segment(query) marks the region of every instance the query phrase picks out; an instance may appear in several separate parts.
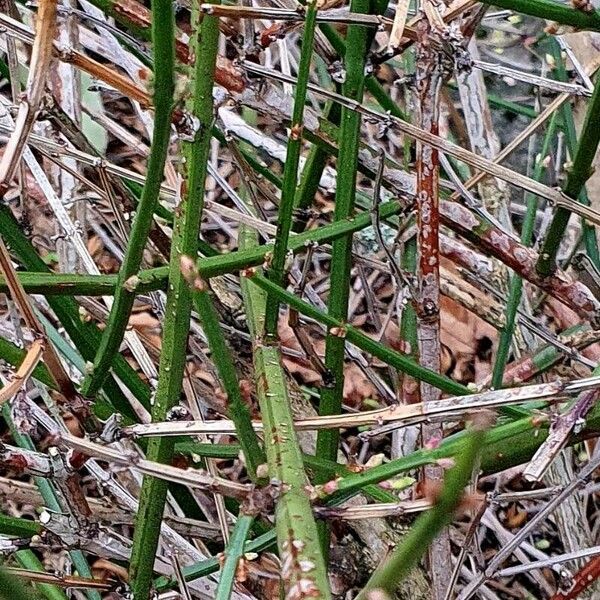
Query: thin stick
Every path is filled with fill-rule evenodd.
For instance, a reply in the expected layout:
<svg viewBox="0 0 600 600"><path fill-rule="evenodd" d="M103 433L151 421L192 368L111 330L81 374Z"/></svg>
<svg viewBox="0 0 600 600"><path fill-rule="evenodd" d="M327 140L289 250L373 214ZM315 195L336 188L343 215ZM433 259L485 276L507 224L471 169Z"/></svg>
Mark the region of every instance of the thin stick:
<svg viewBox="0 0 600 600"><path fill-rule="evenodd" d="M0 237L0 269L5 277L12 296L22 313L28 327L43 339L47 338L45 332L31 305L29 300L18 278L3 240ZM89 417L89 410L79 401L79 397L70 378L66 372L52 344L42 344L42 348L45 362L58 387L65 396L66 400L70 403L74 413L84 418Z"/></svg>
<svg viewBox="0 0 600 600"><path fill-rule="evenodd" d="M8 574L37 583L45 583L67 588L83 589L110 590L115 586L116 582L113 582L100 579L90 579L90 578L49 573L42 573L20 568L10 567L3 567L3 570Z"/></svg>
<svg viewBox="0 0 600 600"><path fill-rule="evenodd" d="M452 156L489 175L497 177L515 186L540 196L558 205L562 202L568 202L561 191L551 188L528 177L471 152L441 137L402 120L392 115L384 115L351 99L310 83L309 89L319 95L336 101L349 110L358 112L366 118L376 123L381 123L392 128L436 149ZM295 78L286 76L276 71L244 61L241 65L248 71L281 81L294 83ZM586 217L593 218L594 222L600 224L600 214L580 205L574 208L579 212L585 212Z"/></svg>
<svg viewBox="0 0 600 600"><path fill-rule="evenodd" d="M0 160L0 197L5 194L10 184L21 159L24 147L38 115L45 88L46 78L49 71L56 25L56 0L41 0L37 14L35 37L25 95L21 101L16 119L15 128Z"/></svg>
<svg viewBox="0 0 600 600"><path fill-rule="evenodd" d="M113 463L129 467L143 474L165 482L169 481L199 489L209 489L215 492L241 499L245 498L250 489L249 485L241 484L218 477L203 474L193 469L182 469L159 463L152 460L143 459L134 453L129 454L121 449L115 449L64 433L60 433L60 438L63 443L78 450L88 456L95 457ZM47 468L49 473L53 472L50 463ZM40 455L37 460L41 460L46 455Z"/></svg>
<svg viewBox="0 0 600 600"><path fill-rule="evenodd" d="M472 580L463 590L457 600L469 600L486 581L497 574L498 568L513 552L530 533L546 520L551 513L567 498L581 487L600 465L600 456L590 460L567 486L530 519L526 525L506 544L502 547L481 573Z"/></svg>
<svg viewBox="0 0 600 600"><path fill-rule="evenodd" d="M600 383L600 376L567 382L555 382L529 385L511 389L499 390L446 398L428 402L394 406L356 413L295 419L294 428L298 431L304 431L334 428L351 428L377 425L394 424L400 427L422 423L449 420L459 420L467 414L483 410L491 410L535 400L553 402L561 402L570 396L591 391ZM213 421L188 421L130 425L122 429L123 436L143 437L150 436L174 436L204 434L235 434L235 424L231 421L222 419ZM264 432L263 424L259 421L252 421L253 428L259 432Z"/></svg>
<svg viewBox="0 0 600 600"><path fill-rule="evenodd" d="M552 556L546 559L532 562L503 569L498 572L498 577L509 577L536 569L540 569L562 563L600 554L600 546L596 546L573 552Z"/></svg>
<svg viewBox="0 0 600 600"><path fill-rule="evenodd" d="M399 0L396 5L396 9L392 29L389 36L387 52L392 54L400 47L400 43L404 34L406 27L405 27L410 4L410 0Z"/></svg>
<svg viewBox="0 0 600 600"><path fill-rule="evenodd" d="M0 389L0 406L5 402L12 398L27 382L32 375L36 367L41 359L44 352L44 343L40 340L34 340L29 349L23 361L9 383Z"/></svg>

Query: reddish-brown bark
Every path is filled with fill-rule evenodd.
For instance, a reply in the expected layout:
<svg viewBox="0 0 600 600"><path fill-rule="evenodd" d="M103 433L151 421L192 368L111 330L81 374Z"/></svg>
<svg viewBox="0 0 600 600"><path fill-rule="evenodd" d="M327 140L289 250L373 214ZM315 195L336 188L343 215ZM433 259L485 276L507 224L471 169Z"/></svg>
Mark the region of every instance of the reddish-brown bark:
<svg viewBox="0 0 600 600"><path fill-rule="evenodd" d="M417 329L420 365L440 373L440 330L439 201L439 150L418 141L417 146L417 274L418 286L416 302ZM438 136L439 106L439 94L442 81L439 56L433 45L435 35L427 19L422 19L417 26L417 50L416 79L419 107L419 125L424 131ZM451 570L451 553L448 533L445 529L433 542L429 552L433 598L440 599L444 597L447 573ZM430 485L440 485L443 478L443 471L440 466L431 465L425 468L425 484ZM424 404L438 400L441 396L440 389L421 381L421 399ZM422 436L424 445L443 436L440 425L423 426Z"/></svg>
<svg viewBox="0 0 600 600"><path fill-rule="evenodd" d="M551 600L574 600L596 581L600 575L600 556L596 556L589 561L575 576L573 586L567 591L560 591L553 596Z"/></svg>
<svg viewBox="0 0 600 600"><path fill-rule="evenodd" d="M535 268L538 256L536 252L474 214L466 208L454 202L442 201L440 208L440 217L444 224L475 244L481 250L497 258L524 279L537 286L575 311L580 317L597 325L600 318L600 303L584 284L575 280L559 268L549 277L539 277Z"/></svg>
<svg viewBox="0 0 600 600"><path fill-rule="evenodd" d="M150 10L140 3L135 0L116 0L111 6L115 17L119 18L124 22L145 30L151 28L151 15ZM235 70L229 61L222 57L218 57L218 62L215 74L215 82L219 85L233 92L240 93L245 89L245 82L241 72ZM188 45L180 39L176 39L176 53L179 60L185 63L189 62L191 58Z"/></svg>

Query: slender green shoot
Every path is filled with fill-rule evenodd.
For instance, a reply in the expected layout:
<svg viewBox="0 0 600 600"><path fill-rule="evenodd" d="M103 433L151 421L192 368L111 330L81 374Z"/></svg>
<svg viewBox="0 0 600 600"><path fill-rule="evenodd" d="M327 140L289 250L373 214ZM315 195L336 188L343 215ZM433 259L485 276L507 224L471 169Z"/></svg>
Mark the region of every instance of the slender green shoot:
<svg viewBox="0 0 600 600"><path fill-rule="evenodd" d="M252 417L249 406L244 402L240 389L238 377L231 352L227 344L220 324L218 315L209 292L207 284L199 277L194 261L189 257L182 257L181 266L183 273L193 290L193 300L200 319L209 345L210 351L226 393L229 413L235 425L237 434L244 456L249 475L252 479L256 481L258 467L266 462L266 458L257 436L252 426Z"/></svg>
<svg viewBox="0 0 600 600"><path fill-rule="evenodd" d="M298 173L303 140L302 132L303 128L304 109L310 73L317 13L317 0L309 0L307 4L306 15L302 40L301 51L290 131L284 168L281 198L278 214L277 230L271 263L266 275L279 285L283 285L285 278L286 260L288 252L288 244L293 218L293 213L298 182ZM273 297L268 297L267 301L265 323L265 331L268 336L276 336L279 313L279 301Z"/></svg>
<svg viewBox="0 0 600 600"><path fill-rule="evenodd" d="M572 107L571 103L567 102L561 106L561 113L564 133L567 147L570 157L575 157L578 142ZM587 253L591 260L600 268L600 258L595 228L586 221L582 221L582 225L584 245ZM562 51L557 41L553 36L549 36L548 40L554 61L552 72L559 81L568 82L568 76ZM586 188L584 186L580 194L579 200L584 204L589 206L590 204Z"/></svg>
<svg viewBox="0 0 600 600"><path fill-rule="evenodd" d="M523 282L522 278L515 274L510 278L509 293L506 308L504 325L500 333L496 355L493 369L492 386L495 390L502 387L503 378L511 347L516 321L517 312L522 298ZM546 169L544 159L547 155L556 137L558 114L557 112L551 119L545 135L541 150L534 168L533 177L536 181L540 181ZM526 194L526 213L523 221L521 233L521 241L523 245L530 246L532 242L536 216L539 204L538 198L531 194Z"/></svg>
<svg viewBox="0 0 600 600"><path fill-rule="evenodd" d="M42 563L32 550L22 550L15 553L15 558L21 568L40 573L45 573L45 569ZM55 585L44 583L36 583L32 586L48 600L67 600L68 597L62 589ZM94 598L100 600L100 596L96 591ZM0 584L0 597L2 597L2 584ZM14 596L10 596L10 600L13 600ZM31 598L30 594L27 598Z"/></svg>
<svg viewBox="0 0 600 600"><path fill-rule="evenodd" d="M591 173L592 164L600 141L600 85L596 84L588 106L585 119L571 168L570 168L564 190L565 195L577 201ZM567 208L558 207L551 222L543 242L536 267L538 273L542 276L549 276L556 268L556 259L571 213Z"/></svg>
<svg viewBox="0 0 600 600"><path fill-rule="evenodd" d="M180 267L182 255L196 256L210 146L213 115L213 102L212 93L219 35L218 18L207 16L200 22L194 17L192 38L196 57L192 78L194 91L188 107L198 125L194 140L184 145L184 173L185 185L174 226L170 261L166 311L159 367L159 379L152 414L153 421L164 420L169 410L179 400L185 366L187 342L190 323L192 296L191 291ZM130 577L135 600L146 600L150 595L154 563L167 491L167 483L161 479L145 477L143 482L133 541L132 555L130 565ZM147 459L158 462L168 462L173 454L173 440L166 438L155 438L148 443Z"/></svg>
<svg viewBox="0 0 600 600"><path fill-rule="evenodd" d="M87 361L93 360L101 338L100 330L94 323L82 321L78 303L72 298L49 295L47 301L82 357ZM20 281L37 281L55 277L26 236L7 206L0 204L0 228L11 251L25 268L35 273L19 272ZM113 360L113 368L115 373L136 398L148 409L150 405L150 392L149 388L121 354L116 353ZM110 375L105 382L104 389L113 406L124 415L133 420L137 420L137 415L131 408L130 404L114 379ZM82 278L89 281L97 281L94 276L75 275L77 279ZM40 294L53 288L50 283ZM32 290L25 288L30 293L39 293ZM82 295L88 295L82 289ZM102 296L104 291L98 290Z"/></svg>
<svg viewBox="0 0 600 600"><path fill-rule="evenodd" d="M594 31L600 31L600 11L593 9L589 11L579 9L566 5L554 0L484 0L484 4L489 4L500 8L512 10L516 12L565 25L569 25L578 29Z"/></svg>
<svg viewBox="0 0 600 600"><path fill-rule="evenodd" d="M38 522L27 519L9 516L4 514L0 514L0 533L8 536L19 537L31 537L35 535L40 535L42 531L42 527Z"/></svg>
<svg viewBox="0 0 600 600"><path fill-rule="evenodd" d="M23 272L17 273L27 293L47 295L50 302L54 296L72 296L76 295L93 296L109 295L115 292L116 275L78 275L43 272L47 269L38 264L31 273ZM197 268L201 277L205 279L236 272L246 268L262 264L273 249L273 243L268 243L257 247L234 251L227 254L198 258ZM352 218L307 231L289 238L289 251L295 254L305 250L307 243L325 244L345 235L370 227L372 216L367 210ZM140 284L137 291L167 290L169 267L159 267L139 272ZM379 211L380 218L384 220L402 212L403 205L395 200L380 204ZM0 291L6 290L4 279L0 276Z"/></svg>
<svg viewBox="0 0 600 600"><path fill-rule="evenodd" d="M443 488L436 499L433 507L418 518L409 532L383 565L377 569L357 597L357 600L367 600L375 590L393 597L399 583L419 561L440 531L451 523L463 497L463 493L472 475L472 471L477 459L484 436L484 428L477 425L471 428L464 440L461 453L455 457L456 464L445 475Z"/></svg>
<svg viewBox="0 0 600 600"><path fill-rule="evenodd" d="M296 194L295 208L297 215L293 227L293 231L299 233L304 230L308 221L308 217L307 212L312 205L318 189L323 172L330 154L328 150L317 144L314 144L311 149L307 157ZM335 125L339 125L340 113L340 104L331 102L325 110L325 118Z"/></svg>
<svg viewBox="0 0 600 600"><path fill-rule="evenodd" d="M229 600L235 583L238 565L244 554L244 547L251 527L254 520L253 516L243 514L239 516L234 528L228 545L225 551L225 559L220 573L219 582L216 595L215 600Z"/></svg>
<svg viewBox="0 0 600 600"><path fill-rule="evenodd" d="M175 83L175 24L172 4L165 0L152 0L153 21L152 30L152 42L154 61L153 101L155 113L152 142L145 183L130 233L129 240L122 265L118 275L113 302L107 324L94 361L93 369L81 385L81 393L85 396L94 396L102 386L123 339L135 298L139 271L159 196L168 151L171 129L171 116Z"/></svg>
<svg viewBox="0 0 600 600"><path fill-rule="evenodd" d="M337 182L334 219L338 222L349 218L353 212L356 189L361 116L356 112L342 107L341 118L339 152L337 163ZM352 234L335 240L332 245L330 288L328 300L328 315L342 322L347 318L350 284L350 276L352 256ZM362 101L365 82L365 65L368 48L369 33L367 28L357 25L349 25L347 34L344 66L346 75L342 88L342 93L353 100ZM345 342L343 337L329 334L326 340L325 364L329 381L322 387L319 414L324 415L339 414L342 405L344 376ZM339 437L339 430L328 430L318 432L316 454L324 459L335 460L337 456ZM369 0L351 0L350 11L357 13L369 13L370 4Z"/></svg>
<svg viewBox="0 0 600 600"><path fill-rule="evenodd" d="M182 569L186 581L191 581L217 572L220 567L220 562L218 558L214 557ZM276 536L275 531L270 531L246 543L244 550L246 553L263 551L275 546L276 542ZM177 579L164 576L157 579L154 586L158 592L174 588L178 585Z"/></svg>

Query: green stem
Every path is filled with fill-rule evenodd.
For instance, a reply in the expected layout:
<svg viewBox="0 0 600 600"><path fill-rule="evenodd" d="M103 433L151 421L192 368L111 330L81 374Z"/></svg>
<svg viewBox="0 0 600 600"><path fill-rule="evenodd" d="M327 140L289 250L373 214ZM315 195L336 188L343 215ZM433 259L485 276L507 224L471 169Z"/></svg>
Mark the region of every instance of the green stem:
<svg viewBox="0 0 600 600"><path fill-rule="evenodd" d="M532 417L525 417L507 424L497 426L486 432L481 445L481 468L484 473L495 473L528 460L546 437L548 429L546 425L535 428ZM367 484L374 485L392 478L411 470L434 464L441 459L463 455L465 434L464 431L443 440L438 448L417 450L408 455L365 471L337 479L337 489L328 498L327 504L338 505L356 494Z"/></svg>
<svg viewBox="0 0 600 600"><path fill-rule="evenodd" d="M193 71L194 94L189 107L190 112L197 121L197 130L194 141L185 144L184 151L185 186L175 222L172 241L166 309L159 369L159 377L152 415L154 421L164 421L170 408L179 401L185 365L187 342L190 322L192 294L180 266L182 256L197 256L199 229L204 199L206 172L209 155L213 115L213 103L212 92L219 35L218 18L206 15L200 24L194 22L192 38L196 62ZM135 528L130 566L130 579L135 600L146 600L150 593L154 563L168 486L165 481L144 476ZM166 463L172 458L174 441L167 438L155 438L148 443L147 458L152 461Z"/></svg>
<svg viewBox="0 0 600 600"><path fill-rule="evenodd" d="M36 265L23 261L26 267L34 272L19 272L18 275L27 293L47 295L49 303L56 295L77 296L94 296L111 295L115 291L116 275L79 275L51 273L38 256ZM273 248L273 243L255 247L198 259L197 266L200 276L204 279L237 272L246 268L261 265ZM306 249L306 243L326 244L338 238L371 226L372 215L366 210L352 218L294 235L289 239L289 251L296 254ZM169 271L169 267L158 267L139 272L138 292L143 293L156 290L166 290ZM404 206L395 200L380 205L379 213L382 220L387 219L401 212ZM5 280L0 276L0 292L7 291ZM2 214L2 206L0 206L0 227L3 227ZM79 314L74 302L75 314Z"/></svg>
<svg viewBox="0 0 600 600"><path fill-rule="evenodd" d="M309 482L304 469L299 442L294 427L293 418L285 373L282 366L280 352L276 346L265 344L262 336L266 306L266 293L245 279L241 279L242 291L248 319L248 324L253 342L253 354L257 394L264 426L265 445L270 479L278 482L281 487L275 510L275 522L279 552L282 563L291 565L282 584L289 595L301 585L308 586L313 596L326 600L330 598L326 564L321 551L317 529L309 498L306 491ZM243 226L239 238L241 247L257 244L256 235ZM302 565L310 565L310 569L302 570ZM281 288L269 282L276 290Z"/></svg>
<svg viewBox="0 0 600 600"><path fill-rule="evenodd" d="M484 434L482 429L474 427L464 439L462 451L456 458L456 465L447 472L444 478L444 485L432 508L417 518L409 533L404 536L400 544L382 566L376 570L358 596L356 600L366 600L371 597L371 592L378 590L382 591L393 597L398 584L418 562L440 531L450 524L463 496L463 492L471 477L473 468L477 459Z"/></svg>
<svg viewBox="0 0 600 600"><path fill-rule="evenodd" d="M244 548L254 517L249 515L240 515L233 530L229 543L225 551L225 558L221 572L215 600L229 600L235 583L238 564L244 553Z"/></svg>
<svg viewBox="0 0 600 600"><path fill-rule="evenodd" d="M19 579L7 573L4 569L0 568L0 599L5 600L35 600L40 597L31 591L33 590L29 586L25 587Z"/></svg>
<svg viewBox="0 0 600 600"><path fill-rule="evenodd" d="M203 289L196 289L193 296L196 309L199 315L209 345L210 351L227 395L227 402L231 418L235 425L236 431L245 460L246 466L251 479L256 480L258 466L266 462L266 458L252 425L252 418L249 406L243 400L235 367L231 352L225 340L219 321L218 315L208 291Z"/></svg>
<svg viewBox="0 0 600 600"><path fill-rule="evenodd" d="M570 157L575 157L577 150L577 134L573 114L573 108L570 102L565 102L561 108L561 113L567 148ZM600 258L595 228L586 221L582 221L582 226L584 242L587 254L596 265L600 267ZM550 44L551 53L554 59L554 72L557 79L564 82L568 81L568 75L566 69L562 51L555 37L549 36L548 40ZM590 203L585 186L582 188L579 199L582 203L589 206Z"/></svg>
<svg viewBox="0 0 600 600"><path fill-rule="evenodd" d="M342 107L339 145L337 185L335 200L335 221L339 222L349 218L353 212L355 198L361 118L360 114ZM330 272L330 289L328 301L328 314L335 319L343 321L347 318L352 252L352 234L338 238L333 242ZM366 27L351 24L348 28L344 61L346 75L342 88L343 95L357 101L362 101L365 82L365 66L369 33ZM328 335L326 340L325 365L331 379L331 383L322 387L318 414L325 415L340 413L343 397L345 341L342 337ZM339 430L327 430L318 432L317 440L316 455L331 460L336 460L339 440ZM370 8L370 0L351 0L350 11L358 13L368 13Z"/></svg>
<svg viewBox="0 0 600 600"><path fill-rule="evenodd" d="M153 100L155 113L152 142L145 183L129 236L129 241L117 280L112 308L94 362L93 370L85 379L81 387L81 393L85 396L94 396L103 384L113 361L114 354L118 353L125 332L136 295L137 278L158 201L168 151L171 129L171 116L175 81L174 77L175 57L175 21L171 2L164 0L152 0L152 41L154 61Z"/></svg>
<svg viewBox="0 0 600 600"><path fill-rule="evenodd" d="M283 285L285 280L285 266L288 249L288 244L295 202L300 156L303 141L302 132L307 89L310 77L310 71L316 23L317 7L316 0L310 0L307 4L306 17L301 47L301 51L290 131L284 168L281 198L278 213L277 230L271 263L266 275L278 285ZM266 306L265 331L268 336L276 336L279 314L279 301L273 297L268 297Z"/></svg>
<svg viewBox="0 0 600 600"><path fill-rule="evenodd" d="M378 358L394 368L415 378L437 387L448 394L464 395L470 393L469 389L446 376L437 373L421 366L410 358L374 340L357 329L312 306L291 293L277 286L258 273L246 273L250 281L270 294L278 295L279 299L302 314L327 326L330 333L334 330L335 337L339 336L366 352ZM318 452L317 456L327 458Z"/></svg>
<svg viewBox="0 0 600 600"><path fill-rule="evenodd" d="M571 168L568 175L564 193L572 199L577 200L592 172L592 165L600 140L600 85L596 84L587 111L584 123ZM544 239L536 267L537 272L544 277L550 275L556 268L556 257L570 217L571 213L567 208L558 207Z"/></svg>
<svg viewBox="0 0 600 600"><path fill-rule="evenodd" d="M27 519L20 518L9 516L4 514L0 514L0 532L5 535L16 537L30 537L42 534L42 527L38 522Z"/></svg>
<svg viewBox="0 0 600 600"><path fill-rule="evenodd" d="M516 322L518 308L521 301L523 286L523 279L516 274L511 277L508 297L506 305L505 320L504 325L500 333L497 351L493 369L492 386L495 390L502 387L504 372L508 359ZM558 113L555 113L552 117L546 132L539 157L534 168L533 177L536 181L541 181L545 170L545 159L556 136ZM526 194L526 201L527 208L522 227L521 236L522 245L530 246L532 242L536 217L539 201L537 197L531 194Z"/></svg>
<svg viewBox="0 0 600 600"><path fill-rule="evenodd" d="M306 213L313 203L318 189L323 172L330 154L329 150L318 144L313 144L308 156L302 172L300 183L297 191L295 208L299 215L296 219L292 229L297 233L303 232L308 221ZM340 108L339 103L329 103L325 111L324 118L336 125L339 123L340 113Z"/></svg>
<svg viewBox="0 0 600 600"><path fill-rule="evenodd" d="M0 228L11 250L26 269L36 273L19 272L20 281L36 284L45 281L40 292L51 291L53 287L52 280L60 287L61 275L52 273L25 235L22 229L7 206L0 205ZM101 338L100 330L91 322L82 321L78 305L73 298L49 296L46 299L75 346L85 360L93 360ZM115 373L132 393L147 409L150 405L150 390L123 356L116 354L113 365ZM104 385L105 393L115 408L132 420L137 421L136 413L132 410L129 402L114 379L110 375ZM90 283L100 280L104 281L103 276L77 276ZM97 288L100 296L104 293L103 287L93 283L92 287ZM37 293L29 287L25 288L30 293ZM3 281L0 277L0 290L3 290Z"/></svg>
<svg viewBox="0 0 600 600"><path fill-rule="evenodd" d="M484 0L484 4L489 4L500 8L512 10L516 12L567 25L583 30L600 31L600 12L597 10L586 11L574 8L553 0Z"/></svg>
<svg viewBox="0 0 600 600"><path fill-rule="evenodd" d="M538 420L531 417L526 417L516 421L494 427L485 433L480 444L481 452L481 470L484 475L497 473L519 464L527 462L546 438L548 433L548 423L540 424ZM361 472L343 476L335 481L336 490L325 499L326 506L338 505L365 489L365 486L378 484L403 473L417 469L429 464L434 464L443 459L464 455L465 431L446 438L437 448L417 450L409 455ZM588 437L596 437L600 431L600 407L594 407L586 417L587 428L580 434L570 439L569 444L575 444ZM192 580L216 572L219 567L218 559L209 559L198 564L183 569L187 580ZM274 537L272 533L268 533L245 545L247 552L264 550L272 544ZM156 581L156 588L162 590L174 587L177 583L175 580L163 577Z"/></svg>

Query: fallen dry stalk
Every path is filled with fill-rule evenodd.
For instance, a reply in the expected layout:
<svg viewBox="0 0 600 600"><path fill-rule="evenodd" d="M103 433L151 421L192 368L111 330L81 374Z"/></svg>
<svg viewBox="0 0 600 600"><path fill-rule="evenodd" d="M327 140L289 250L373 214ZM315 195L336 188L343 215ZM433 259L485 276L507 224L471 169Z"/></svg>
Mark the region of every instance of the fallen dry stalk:
<svg viewBox="0 0 600 600"><path fill-rule="evenodd" d="M247 485L233 482L222 478L205 475L195 469L182 469L146 460L133 452L127 453L122 450L110 448L93 442L64 433L59 435L62 442L86 455L131 468L143 474L195 488L205 490L209 489L215 493L245 499L251 488Z"/></svg>
<svg viewBox="0 0 600 600"><path fill-rule="evenodd" d="M12 567L2 567L8 573L23 578L32 582L50 584L65 588L84 589L92 589L109 591L116 585L116 581L112 581L100 579L50 573L42 573L25 569Z"/></svg>
<svg viewBox="0 0 600 600"><path fill-rule="evenodd" d="M568 382L556 382L537 384L504 390L490 391L464 396L459 396L410 405L397 405L375 410L349 414L296 419L293 427L298 431L331 428L349 428L393 423L399 427L442 420L458 420L472 412L495 409L505 406L521 404L532 400L559 402L574 394L597 387L600 383L600 376ZM215 421L186 421L131 425L122 429L122 433L125 437L170 436L205 434L235 434L235 427L231 421L223 419ZM254 420L253 425L256 431L262 431L262 423Z"/></svg>

